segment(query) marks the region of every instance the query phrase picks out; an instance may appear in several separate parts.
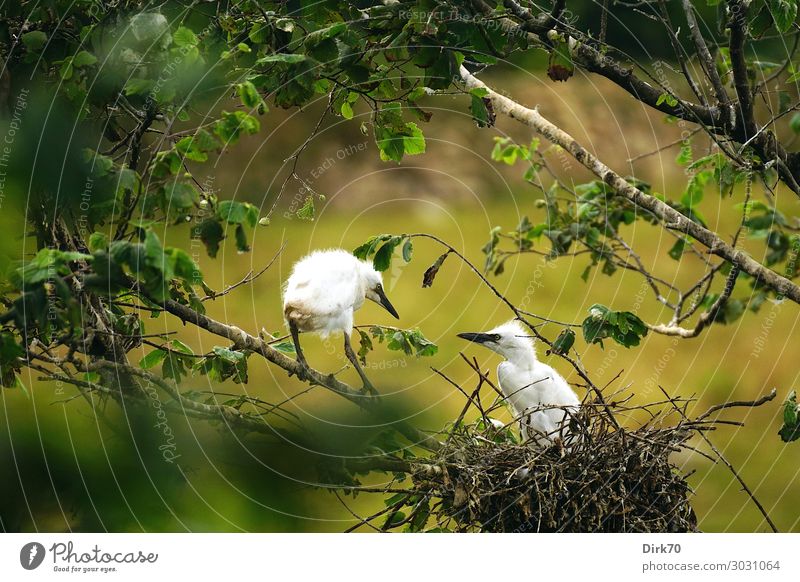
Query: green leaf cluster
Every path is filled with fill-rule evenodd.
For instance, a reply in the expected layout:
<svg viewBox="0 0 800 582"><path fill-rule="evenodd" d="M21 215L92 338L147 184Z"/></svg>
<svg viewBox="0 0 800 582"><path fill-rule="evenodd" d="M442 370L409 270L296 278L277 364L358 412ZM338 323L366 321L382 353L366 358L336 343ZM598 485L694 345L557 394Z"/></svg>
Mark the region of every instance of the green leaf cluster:
<svg viewBox="0 0 800 582"><path fill-rule="evenodd" d="M590 344L599 343L602 347L604 339L611 338L617 343L625 347L638 346L641 340L647 333L648 329L644 322L636 314L626 311L614 311L600 304L594 304L589 310L589 315L582 324L582 328L585 341Z"/></svg>
<svg viewBox="0 0 800 582"><path fill-rule="evenodd" d="M401 351L409 356L423 357L435 355L438 351L438 346L426 338L418 328L407 330L384 326L371 326L367 332L361 329L357 329L360 337L360 347L358 353L359 358L364 365L367 354L375 348L372 340L377 340L379 344L385 342L388 349L394 351Z"/></svg>
<svg viewBox="0 0 800 582"><path fill-rule="evenodd" d="M411 238L407 235L401 235L381 234L372 237L360 246L353 250L353 254L358 258L362 260L367 260L373 256L373 266L378 271L385 271L390 268L395 251L395 249L401 246L401 253L403 260L407 263L411 261L413 253L413 246Z"/></svg>
<svg viewBox="0 0 800 582"><path fill-rule="evenodd" d="M797 402L796 391L791 391L784 404L783 417L783 425L778 433L784 442L791 442L800 439L800 407Z"/></svg>

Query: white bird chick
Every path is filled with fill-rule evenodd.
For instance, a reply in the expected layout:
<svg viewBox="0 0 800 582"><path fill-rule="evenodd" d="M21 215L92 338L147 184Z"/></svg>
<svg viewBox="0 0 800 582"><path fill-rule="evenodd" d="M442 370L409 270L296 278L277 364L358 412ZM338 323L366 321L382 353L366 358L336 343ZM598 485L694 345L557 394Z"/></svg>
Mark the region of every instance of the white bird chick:
<svg viewBox="0 0 800 582"><path fill-rule="evenodd" d="M499 364L497 371L500 388L519 422L523 440L532 440L543 447L559 437L564 438L568 433L568 414L577 412L580 405L580 400L564 378L554 369L538 360L533 341L517 321L513 320L484 333L459 333L459 337L484 346L505 357L506 361Z"/></svg>
<svg viewBox="0 0 800 582"><path fill-rule="evenodd" d="M292 336L299 364L307 370L308 366L299 343L299 332L314 332L325 338L334 333L343 332L345 352L361 377L365 390L374 390L360 366L350 343L355 311L368 299L384 307L390 314L399 319L397 312L384 293L381 274L368 262L360 260L350 253L340 248L313 252L299 260L294 266L283 293L284 316Z"/></svg>

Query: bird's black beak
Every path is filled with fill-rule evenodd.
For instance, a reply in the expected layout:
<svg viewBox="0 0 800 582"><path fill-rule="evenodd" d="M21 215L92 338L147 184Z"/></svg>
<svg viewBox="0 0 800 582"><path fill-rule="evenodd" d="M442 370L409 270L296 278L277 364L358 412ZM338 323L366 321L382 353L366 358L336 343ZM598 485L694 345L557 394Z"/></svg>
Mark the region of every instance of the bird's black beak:
<svg viewBox="0 0 800 582"><path fill-rule="evenodd" d="M399 319L399 315L387 297L381 285L376 288L376 292L379 297L380 301L379 300L380 305L384 307L389 313L397 319Z"/></svg>
<svg viewBox="0 0 800 582"><path fill-rule="evenodd" d="M492 340L493 339L491 334L483 333L476 333L466 332L457 334L458 337L474 343L482 344Z"/></svg>

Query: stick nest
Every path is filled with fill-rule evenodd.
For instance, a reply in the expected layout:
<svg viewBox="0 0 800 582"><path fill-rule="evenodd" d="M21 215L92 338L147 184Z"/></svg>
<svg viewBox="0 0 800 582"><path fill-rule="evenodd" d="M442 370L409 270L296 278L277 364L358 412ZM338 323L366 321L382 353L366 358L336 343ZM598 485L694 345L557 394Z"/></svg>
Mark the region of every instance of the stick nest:
<svg viewBox="0 0 800 582"><path fill-rule="evenodd" d="M433 493L442 500L441 508L457 525L457 529L502 532L697 532L697 520L689 500L691 490L683 473L670 460L672 453L682 450L694 431L684 424L668 428L646 425L631 431L613 427L599 410L584 411L570 422L574 431L565 440L544 448L516 442L512 429L497 429L482 420L453 429L446 444L428 469L416 473L414 478L417 489Z"/></svg>

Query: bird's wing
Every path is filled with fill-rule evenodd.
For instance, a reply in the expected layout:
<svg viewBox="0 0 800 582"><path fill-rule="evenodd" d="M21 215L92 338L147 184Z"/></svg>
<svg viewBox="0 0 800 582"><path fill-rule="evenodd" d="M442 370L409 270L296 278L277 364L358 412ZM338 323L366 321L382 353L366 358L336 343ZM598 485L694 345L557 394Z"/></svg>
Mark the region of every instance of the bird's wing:
<svg viewBox="0 0 800 582"><path fill-rule="evenodd" d="M543 401L549 404L564 406L580 406L580 400L565 379L553 368L540 362L536 367L537 373L543 376L548 376L551 380L546 383L542 383L541 388L544 392L542 396Z"/></svg>

